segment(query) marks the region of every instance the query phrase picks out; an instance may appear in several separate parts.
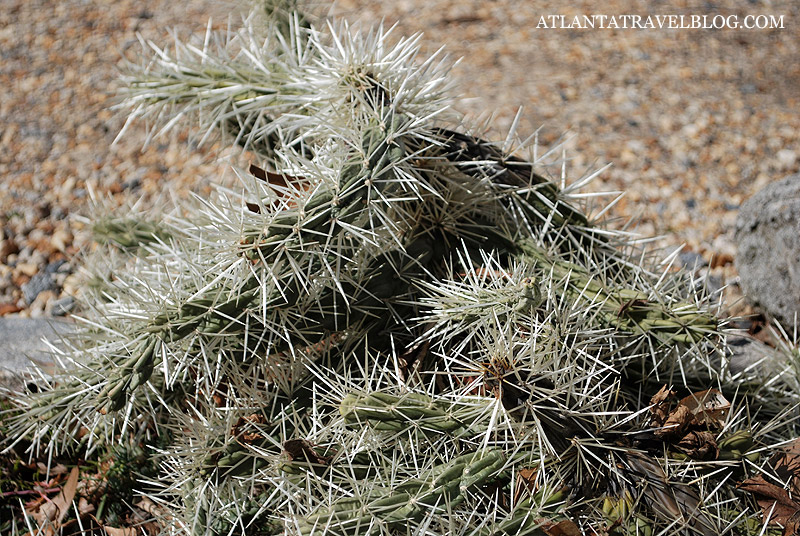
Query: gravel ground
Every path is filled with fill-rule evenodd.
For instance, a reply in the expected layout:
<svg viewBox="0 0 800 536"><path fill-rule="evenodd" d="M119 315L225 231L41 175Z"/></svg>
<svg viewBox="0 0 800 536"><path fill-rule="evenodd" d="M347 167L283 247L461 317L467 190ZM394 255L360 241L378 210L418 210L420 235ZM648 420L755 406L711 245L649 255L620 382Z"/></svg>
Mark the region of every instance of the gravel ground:
<svg viewBox="0 0 800 536"><path fill-rule="evenodd" d="M577 178L608 163L612 164L590 188L628 191L612 212L621 222L636 216L642 233L665 235L662 245L686 245L686 252L712 262L716 274L734 282L732 229L739 204L762 187L800 169L800 3L735 0L722 7L712 2L677 2L648 8L648 2L571 2L572 8L555 1L402 0L394 2L340 0L333 11L349 20L398 22L397 35L423 32L428 53L444 44L452 58L465 57L452 71L467 99L461 109L478 122L493 114L489 136L503 139L519 107L524 106L518 131L526 135L541 127L538 140L547 147L567 133L568 176ZM168 40L167 28L175 27L181 36L204 31L209 15L222 27L232 6L212 1L171 2L2 0L0 12L0 220L0 315L36 316L67 313L79 288L72 256L87 244L87 233L78 215L86 213L93 198L121 206L143 197L154 204L163 191L206 193L209 182L225 174L226 164L213 161L208 150L186 145L186 133L158 141L143 151L144 125L136 125L118 145L110 146L123 121L111 111L120 56L137 50L136 32L163 44ZM537 29L540 15L631 14L784 15L784 30Z"/></svg>

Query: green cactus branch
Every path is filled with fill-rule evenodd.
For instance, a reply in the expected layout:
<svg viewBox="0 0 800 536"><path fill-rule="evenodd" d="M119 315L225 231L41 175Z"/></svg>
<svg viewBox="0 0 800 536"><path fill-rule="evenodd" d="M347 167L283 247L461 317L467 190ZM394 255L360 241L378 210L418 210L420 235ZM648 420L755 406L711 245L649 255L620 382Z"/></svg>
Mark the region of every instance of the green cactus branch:
<svg viewBox="0 0 800 536"><path fill-rule="evenodd" d="M504 456L497 449L461 455L444 464L433 468L426 479L403 482L393 490L377 491L371 496L340 500L327 507L321 508L312 515L305 517L300 524L300 534L310 534L322 531L338 534L368 534L386 529L395 530L403 528L411 521L417 521L427 514L456 507L465 499L465 494L495 477L505 464Z"/></svg>

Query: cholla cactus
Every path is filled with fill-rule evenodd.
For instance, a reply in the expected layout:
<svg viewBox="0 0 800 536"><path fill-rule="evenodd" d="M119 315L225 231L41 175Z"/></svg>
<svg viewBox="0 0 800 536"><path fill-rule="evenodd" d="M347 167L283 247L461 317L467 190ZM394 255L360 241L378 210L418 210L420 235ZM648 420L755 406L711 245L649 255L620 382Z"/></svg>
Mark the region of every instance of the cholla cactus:
<svg viewBox="0 0 800 536"><path fill-rule="evenodd" d="M225 189L157 222L141 218L101 219L94 228L105 243L97 261L87 262L95 283L86 291L84 327L60 356L63 372L42 379L41 392L17 396L14 432L52 453L86 446L88 453L123 436L148 445L154 437L172 437L171 445L152 450L163 472L141 483L165 535L302 534L747 534L756 502L733 486L745 475L763 471L765 445L795 437L794 420L776 403L798 403L791 366L775 379L749 371L746 384L728 371L720 306L690 275L659 266L623 234L610 231L584 214L573 192L543 178L544 163L523 146L495 145L470 134L455 114L444 61L419 58L417 37L395 41L383 28L365 33L341 23L315 24L314 17L271 4L254 9L238 31L208 32L196 43L176 42L174 52L146 43L152 55L126 75L125 101L132 120L151 121L154 135L188 118L198 121L204 139L218 135L259 159L241 178L241 192ZM753 399L764 405L765 425L749 419ZM688 395L679 402L667 385Z"/></svg>

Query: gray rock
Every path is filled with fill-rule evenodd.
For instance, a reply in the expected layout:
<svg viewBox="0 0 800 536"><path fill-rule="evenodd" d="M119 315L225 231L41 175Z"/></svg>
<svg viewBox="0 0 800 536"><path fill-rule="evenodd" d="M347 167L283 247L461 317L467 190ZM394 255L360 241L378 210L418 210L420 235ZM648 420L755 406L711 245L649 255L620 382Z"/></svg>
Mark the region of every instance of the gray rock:
<svg viewBox="0 0 800 536"><path fill-rule="evenodd" d="M0 319L0 385L9 386L14 382L15 377L30 370L34 364L41 366L45 370L52 368L53 363L48 345L42 339L46 339L57 345L62 337L74 331L74 326L73 322L59 321L53 319L35 318L4 317Z"/></svg>
<svg viewBox="0 0 800 536"><path fill-rule="evenodd" d="M45 271L35 274L28 283L23 284L21 287L26 303L31 304L41 292L48 290L54 290L56 287L55 282L52 277L51 273Z"/></svg>
<svg viewBox="0 0 800 536"><path fill-rule="evenodd" d="M66 265L68 267L67 261L62 259L57 261L51 262L46 266L45 271L50 274L56 273L62 270L62 267Z"/></svg>
<svg viewBox="0 0 800 536"><path fill-rule="evenodd" d="M800 314L800 173L769 185L744 203L741 208L737 219L735 235L738 246L738 252L735 261L739 274L742 288L746 296L787 327L793 325L795 314Z"/></svg>
<svg viewBox="0 0 800 536"><path fill-rule="evenodd" d="M679 254L678 259L681 264L681 266L689 270L697 270L695 269L706 267L708 264L702 256L702 255L696 252L692 251L687 251Z"/></svg>
<svg viewBox="0 0 800 536"><path fill-rule="evenodd" d="M55 316L62 316L67 314L74 308L75 302L74 298L70 296L65 297L52 302L52 314Z"/></svg>
<svg viewBox="0 0 800 536"><path fill-rule="evenodd" d="M778 366L780 359L775 349L757 340L744 337L733 337L728 340L729 360L729 369L732 374L738 374L743 372L748 369L755 369L767 374Z"/></svg>

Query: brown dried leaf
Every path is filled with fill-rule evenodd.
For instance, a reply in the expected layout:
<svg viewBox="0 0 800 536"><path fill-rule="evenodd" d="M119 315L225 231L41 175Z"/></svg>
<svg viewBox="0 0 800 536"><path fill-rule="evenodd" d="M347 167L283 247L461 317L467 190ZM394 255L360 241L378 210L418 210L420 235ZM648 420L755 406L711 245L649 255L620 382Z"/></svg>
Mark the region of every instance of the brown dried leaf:
<svg viewBox="0 0 800 536"><path fill-rule="evenodd" d="M669 401L674 397L676 393L668 389L664 384L657 394L652 397L650 401L651 406L650 411L653 416L652 425L659 427L663 426L667 419L669 414Z"/></svg>
<svg viewBox="0 0 800 536"><path fill-rule="evenodd" d="M265 170L253 164L249 165L249 172L254 176L259 179L263 181L267 181L267 175Z"/></svg>
<svg viewBox="0 0 800 536"><path fill-rule="evenodd" d="M783 451L774 455L771 459L770 462L776 474L782 482L788 483L789 487L793 494L800 495L800 440L799 438L782 449Z"/></svg>
<svg viewBox="0 0 800 536"><path fill-rule="evenodd" d="M255 165L251 164L249 168L250 173L259 179L269 183L271 187L275 187L286 190L291 182L293 184L307 182L307 178L300 176L292 176L271 172L263 169Z"/></svg>
<svg viewBox="0 0 800 536"><path fill-rule="evenodd" d="M634 298L630 300L623 303L618 311L617 317L620 317L624 314L631 314L644 309L644 312L646 312L646 308L649 303L647 299Z"/></svg>
<svg viewBox="0 0 800 536"><path fill-rule="evenodd" d="M720 427L723 423L725 415L731 406L730 402L726 399L718 389L709 389L704 391L692 394L682 399L679 403L679 407L685 407L689 409L695 418L698 424L711 424Z"/></svg>
<svg viewBox="0 0 800 536"><path fill-rule="evenodd" d="M669 415L664 423L662 428L654 432L656 436L664 438L677 437L684 435L686 428L694 422L695 418L689 408L685 406L679 405Z"/></svg>
<svg viewBox="0 0 800 536"><path fill-rule="evenodd" d="M292 176L271 172L263 169L255 165L251 164L249 168L250 173L257 178L269 184L271 189L281 198L291 197L290 193L293 185L299 185L304 189L308 190L308 182L306 178L301 176ZM260 208L258 204L247 202L248 209L255 213L260 213ZM280 202L277 201L272 204L273 209L280 206ZM289 201L289 206L294 206L297 204L293 201Z"/></svg>
<svg viewBox="0 0 800 536"><path fill-rule="evenodd" d="M146 497L141 500L133 505L138 508L154 518L172 518L167 515L163 508L159 506Z"/></svg>
<svg viewBox="0 0 800 536"><path fill-rule="evenodd" d="M535 490L536 476L538 472L538 468L523 468L518 471L517 474L514 496L514 504L516 504L523 499L523 494L531 495Z"/></svg>
<svg viewBox="0 0 800 536"><path fill-rule="evenodd" d="M790 536L798 534L800 531L800 509L788 519L784 526L784 536Z"/></svg>
<svg viewBox="0 0 800 536"><path fill-rule="evenodd" d="M330 456L322 456L317 453L310 442L302 439L285 441L283 444L284 449L288 454L291 461L303 462L322 465L329 465L333 458Z"/></svg>
<svg viewBox="0 0 800 536"><path fill-rule="evenodd" d="M132 528L117 528L105 526L104 525L103 529L108 536L138 536L136 529Z"/></svg>
<svg viewBox="0 0 800 536"><path fill-rule="evenodd" d="M43 497L41 500L33 501L26 505L26 509L34 518L40 526L46 527L47 532L55 532L60 526L74 498L78 482L79 469L76 466L71 472L66 483L57 496L52 501Z"/></svg>
<svg viewBox="0 0 800 536"><path fill-rule="evenodd" d="M760 475L749 479L739 484L739 488L752 494L761 508L763 517L769 516L765 523L780 525L784 527L784 536L790 536L800 533L800 500L795 499L800 493L800 438L789 444L780 452L771 457L770 464L780 482L785 482L789 489L785 489L777 484L767 481Z"/></svg>
<svg viewBox="0 0 800 536"><path fill-rule="evenodd" d="M676 447L689 456L694 459L703 460L713 460L718 457L719 451L714 435L706 431L692 431L687 434L677 443Z"/></svg>
<svg viewBox="0 0 800 536"><path fill-rule="evenodd" d="M49 469L49 476L54 477L58 475L67 474L68 470L64 465L59 463ZM37 462L36 467L41 473L48 474L47 465L41 462Z"/></svg>
<svg viewBox="0 0 800 536"><path fill-rule="evenodd" d="M37 515L37 511L48 501L48 497L41 495L36 498L26 502L24 506L26 512L34 516L34 518L38 519Z"/></svg>
<svg viewBox="0 0 800 536"><path fill-rule="evenodd" d="M692 487L684 483L669 480L662 466L653 458L643 453L633 451L626 454L626 458L630 474L638 484L643 502L654 511L656 515L666 521L673 522L677 519L682 521L693 529L694 533L706 536L715 536L719 534L713 522L700 508L700 497Z"/></svg>
<svg viewBox="0 0 800 536"><path fill-rule="evenodd" d="M78 503L78 514L82 517L95 511L95 506L89 503L86 498L80 496Z"/></svg>
<svg viewBox="0 0 800 536"><path fill-rule="evenodd" d="M800 504L791 499L788 491L767 481L760 475L743 481L738 487L743 490L752 494L761 508L763 517L771 516L766 521L770 524L779 524L789 530L788 522L792 519L796 521L800 513ZM784 532L786 536L796 534L796 528L790 532Z"/></svg>
<svg viewBox="0 0 800 536"><path fill-rule="evenodd" d="M563 520L557 523L545 522L541 525L541 529L549 536L583 536L583 534L575 523L569 520Z"/></svg>
<svg viewBox="0 0 800 536"><path fill-rule="evenodd" d="M676 408L669 412L668 416L664 418L666 410L666 401L672 393L667 391L664 386L651 400L653 417L652 424L662 428L654 433L661 438L671 438L682 437L689 426L706 425L722 426L724 420L724 416L731 406L719 390L715 389L710 389L692 394L680 400Z"/></svg>
<svg viewBox="0 0 800 536"><path fill-rule="evenodd" d="M59 463L50 469L50 475L55 475L66 474L69 472L68 471L67 467L62 464Z"/></svg>
<svg viewBox="0 0 800 536"><path fill-rule="evenodd" d="M247 444L251 444L255 442L259 442L264 439L263 435L257 432L250 433L246 433L242 434L241 438L243 442Z"/></svg>
<svg viewBox="0 0 800 536"><path fill-rule="evenodd" d="M158 516L149 512L145 512L152 516L151 518L138 521L135 524L138 530L137 536L158 536L164 533L165 526L162 526L162 522L168 525L172 518L171 516L165 515ZM146 511L137 505L136 505L140 512L144 512ZM156 511L160 511L159 507L156 506ZM137 517L142 518L141 513Z"/></svg>
<svg viewBox="0 0 800 536"><path fill-rule="evenodd" d="M53 523L58 514L58 507L51 500L38 504L36 511L32 512L32 517L36 520L38 525L44 527L48 533L55 533Z"/></svg>
<svg viewBox="0 0 800 536"><path fill-rule="evenodd" d="M800 531L800 509L789 518L789 519L784 526L783 531L783 536L792 536Z"/></svg>
<svg viewBox="0 0 800 536"><path fill-rule="evenodd" d="M412 375L414 370L418 368L425 359L427 355L430 345L430 341L426 341L423 343L412 347L406 350L398 359L398 367L401 378L406 379Z"/></svg>
<svg viewBox="0 0 800 536"><path fill-rule="evenodd" d="M231 429L231 435L242 441L244 443L251 444L257 441L263 440L264 436L258 430L256 425L261 425L266 424L266 419L261 414L254 414L244 417L240 417Z"/></svg>
<svg viewBox="0 0 800 536"><path fill-rule="evenodd" d="M290 182L296 182L304 180L302 177L290 177L280 174L274 173L266 171L267 179L271 186L276 186L282 188L287 188ZM288 177L289 181L286 181Z"/></svg>
<svg viewBox="0 0 800 536"><path fill-rule="evenodd" d="M79 471L78 467L74 467L71 472L66 483L57 497L52 501L58 508L58 515L55 520L57 525L61 524L74 499L78 483Z"/></svg>

